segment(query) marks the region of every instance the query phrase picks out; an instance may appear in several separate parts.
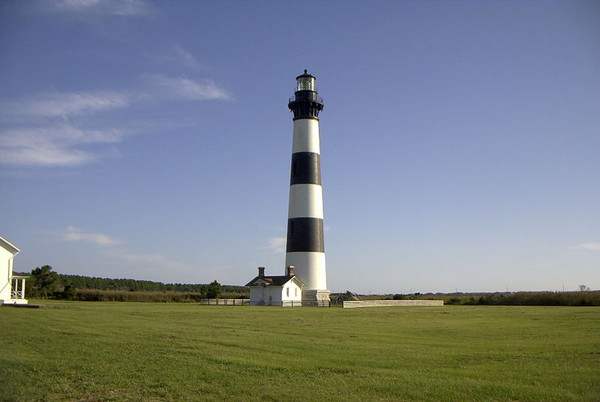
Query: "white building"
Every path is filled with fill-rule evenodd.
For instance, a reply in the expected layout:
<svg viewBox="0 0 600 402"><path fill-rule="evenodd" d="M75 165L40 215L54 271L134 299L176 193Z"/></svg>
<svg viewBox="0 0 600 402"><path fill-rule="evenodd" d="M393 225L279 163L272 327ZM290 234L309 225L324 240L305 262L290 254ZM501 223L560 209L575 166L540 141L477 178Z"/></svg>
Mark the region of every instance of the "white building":
<svg viewBox="0 0 600 402"><path fill-rule="evenodd" d="M289 306L294 307L302 305L302 291L306 286L299 278L294 275L294 267L291 266L286 269L286 276L265 276L265 267L258 267L258 276L251 280L246 286L250 287L250 305L255 306L260 305L283 306Z"/></svg>
<svg viewBox="0 0 600 402"><path fill-rule="evenodd" d="M14 256L20 252L18 248L0 236L0 304L27 304L28 302L25 298L25 282L26 276L13 275L14 260Z"/></svg>

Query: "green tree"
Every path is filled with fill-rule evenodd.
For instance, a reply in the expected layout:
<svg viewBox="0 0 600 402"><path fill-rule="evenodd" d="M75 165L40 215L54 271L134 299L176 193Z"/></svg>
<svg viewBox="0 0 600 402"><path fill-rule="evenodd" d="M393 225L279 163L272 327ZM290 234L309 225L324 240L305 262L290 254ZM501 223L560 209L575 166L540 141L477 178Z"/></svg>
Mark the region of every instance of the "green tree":
<svg viewBox="0 0 600 402"><path fill-rule="evenodd" d="M220 283L215 280L208 285L206 294L207 298L211 299L215 299L220 297L222 293L222 287Z"/></svg>
<svg viewBox="0 0 600 402"><path fill-rule="evenodd" d="M336 301L337 302L350 301L357 301L361 299L355 294L348 290L344 293L341 293L337 296Z"/></svg>
<svg viewBox="0 0 600 402"><path fill-rule="evenodd" d="M66 285L61 295L61 298L69 300L76 300L77 295L77 291L75 287L72 285Z"/></svg>
<svg viewBox="0 0 600 402"><path fill-rule="evenodd" d="M32 270L30 275L32 287L32 295L40 297L47 297L55 292L60 284L58 276L56 272L52 271L52 267L48 265L44 265L44 266L36 268Z"/></svg>

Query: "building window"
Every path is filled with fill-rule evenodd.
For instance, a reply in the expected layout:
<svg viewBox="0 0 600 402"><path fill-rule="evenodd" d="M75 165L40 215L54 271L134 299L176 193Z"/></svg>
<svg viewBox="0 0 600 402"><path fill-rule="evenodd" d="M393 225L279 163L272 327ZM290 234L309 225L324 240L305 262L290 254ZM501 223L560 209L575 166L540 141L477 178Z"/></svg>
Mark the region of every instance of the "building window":
<svg viewBox="0 0 600 402"><path fill-rule="evenodd" d="M299 296L297 294L298 288L295 288L294 291L294 297L295 297Z"/></svg>
<svg viewBox="0 0 600 402"><path fill-rule="evenodd" d="M290 291L289 287L287 288L286 289L286 297L290 298L289 297L289 293L290 295L289 289Z"/></svg>

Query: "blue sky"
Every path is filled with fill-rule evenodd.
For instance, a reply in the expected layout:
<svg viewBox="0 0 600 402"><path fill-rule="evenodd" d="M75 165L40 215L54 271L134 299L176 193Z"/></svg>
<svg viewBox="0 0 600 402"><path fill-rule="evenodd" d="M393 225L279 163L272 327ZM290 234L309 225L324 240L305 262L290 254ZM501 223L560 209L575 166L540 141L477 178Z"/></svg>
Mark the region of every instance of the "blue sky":
<svg viewBox="0 0 600 402"><path fill-rule="evenodd" d="M298 74L306 67L315 77L326 107L321 115L322 162L329 289L336 291L401 293L437 291L574 290L581 284L600 290L600 3L596 1L339 1L317 2L235 1L0 1L0 209L0 234L23 250L16 259L16 270L25 271L48 263L61 273L170 282L244 284L254 276L257 266L267 266L267 273L283 274L293 117L286 108Z"/></svg>

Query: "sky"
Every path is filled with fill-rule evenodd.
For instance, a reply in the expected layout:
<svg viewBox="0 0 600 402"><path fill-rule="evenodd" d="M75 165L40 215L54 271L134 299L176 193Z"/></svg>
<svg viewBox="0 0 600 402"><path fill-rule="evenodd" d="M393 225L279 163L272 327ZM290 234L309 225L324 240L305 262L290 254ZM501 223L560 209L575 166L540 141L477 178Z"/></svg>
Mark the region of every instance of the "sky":
<svg viewBox="0 0 600 402"><path fill-rule="evenodd" d="M600 1L282 1L2 0L0 10L0 235L21 249L14 266L21 273L46 264L59 273L180 283L210 283L243 285L255 276L257 266L266 266L266 274L283 275L284 266L293 118L286 104L294 92L295 78L306 69L317 77L317 88L325 103L320 119L328 287L333 291L379 293L576 290L581 284L600 290Z"/></svg>

